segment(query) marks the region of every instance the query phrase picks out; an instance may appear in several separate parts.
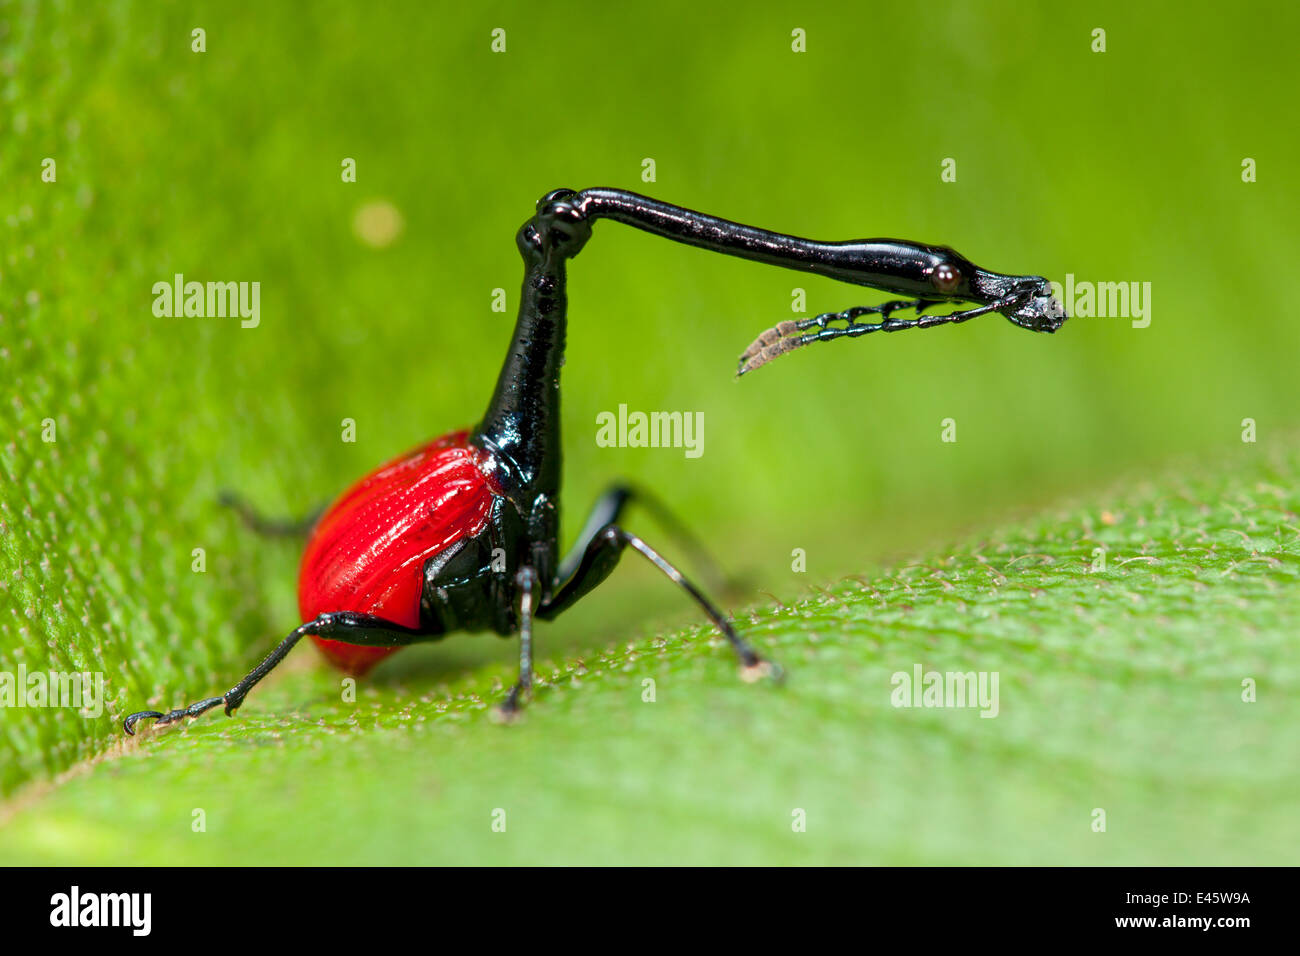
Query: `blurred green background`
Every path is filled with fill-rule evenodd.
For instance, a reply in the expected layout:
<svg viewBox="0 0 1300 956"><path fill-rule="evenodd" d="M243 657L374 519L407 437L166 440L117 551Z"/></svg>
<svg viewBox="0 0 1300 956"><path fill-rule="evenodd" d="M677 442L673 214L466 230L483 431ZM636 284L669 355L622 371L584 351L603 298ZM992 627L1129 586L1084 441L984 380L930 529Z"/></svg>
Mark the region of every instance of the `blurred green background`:
<svg viewBox="0 0 1300 956"><path fill-rule="evenodd" d="M219 692L296 622L295 545L254 540L214 505L219 488L239 489L268 513L304 513L383 460L481 414L512 328L521 268L512 235L551 187L620 186L747 223L826 240L886 236L951 245L986 269L1081 280L1151 282L1152 323L1138 330L1125 318L1076 318L1054 337L1029 334L993 316L955 328L815 346L736 382L734 359L759 331L790 315L791 289L807 289L808 314L880 301L874 292L688 249L606 222L570 269L570 342L564 374L566 536L607 482L628 475L659 492L747 585L734 608L884 565L1067 497L1147 476L1170 458L1254 461L1241 422L1253 418L1264 443L1298 424L1295 373L1300 331L1287 297L1299 246L1293 39L1300 17L1293 4L974 3L752 4L723 13L694 4L0 3L0 378L5 408L0 456L0 662L104 671L112 710L94 723L62 711L0 712L0 784L43 835L28 858L75 861L96 846L135 858L72 810L40 816L41 782L80 765L82 795L107 821L127 798L110 784L122 760L84 777L86 759L115 746L123 712ZM630 565L541 637L542 653L560 660L696 618L649 570ZM377 686L395 700L448 683L487 689L509 679L514 644L472 636L404 652L377 671ZM192 279L261 281L261 322L153 317L151 285L179 272ZM596 413L629 408L704 412L706 453L596 447ZM254 693L233 739L222 717L143 748L165 756L169 739L232 740L256 749L269 708ZM293 671L326 696L334 681L302 650ZM732 696L742 726L782 698ZM697 664L725 684L731 664L715 649ZM615 846L637 815L609 817L604 846ZM207 550L208 573L190 572L194 547ZM509 312L491 311L493 289L507 289ZM664 539L648 518L631 518L651 541ZM41 182L43 158L57 160L57 182ZM340 181L343 158L356 159L357 182ZM468 746L457 776L481 773ZM1243 158L1258 162L1258 182L1242 182ZM940 442L943 419L955 419L958 441ZM807 551L807 572L791 571L792 549ZM356 420L356 443L339 440L344 418ZM940 181L943 159L956 159L957 181ZM791 52L793 29L806 30L806 53ZM57 422L57 443L40 440L45 418ZM193 28L206 30L206 52L191 51ZM1106 29L1106 52L1091 51L1096 27ZM506 52L491 51L495 28L505 29Z"/></svg>

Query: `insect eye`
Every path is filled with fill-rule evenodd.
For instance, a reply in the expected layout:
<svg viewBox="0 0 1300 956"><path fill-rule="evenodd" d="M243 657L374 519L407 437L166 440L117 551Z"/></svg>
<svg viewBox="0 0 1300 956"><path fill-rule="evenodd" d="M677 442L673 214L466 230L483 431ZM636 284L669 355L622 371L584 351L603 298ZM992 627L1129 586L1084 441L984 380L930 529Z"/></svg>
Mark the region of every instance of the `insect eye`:
<svg viewBox="0 0 1300 956"><path fill-rule="evenodd" d="M931 278L934 285L939 292L950 293L956 290L961 281L961 275L958 269L946 262L937 266L933 271Z"/></svg>

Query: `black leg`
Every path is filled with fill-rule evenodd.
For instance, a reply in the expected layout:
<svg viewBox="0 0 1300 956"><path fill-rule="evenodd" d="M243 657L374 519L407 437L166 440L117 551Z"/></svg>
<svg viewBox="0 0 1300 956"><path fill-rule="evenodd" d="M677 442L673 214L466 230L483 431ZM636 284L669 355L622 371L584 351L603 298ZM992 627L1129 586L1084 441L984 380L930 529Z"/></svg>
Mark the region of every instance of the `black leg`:
<svg viewBox="0 0 1300 956"><path fill-rule="evenodd" d="M196 717L221 704L227 716L231 716L254 686L282 661L303 636L310 635L362 645L379 646L393 646L414 643L423 637L420 631L402 626L378 617L350 612L336 612L323 615L294 629L269 655L223 696L204 699L189 706L168 712L144 711L131 714L124 721L124 730L132 736L139 721L153 718L159 726L188 717Z"/></svg>
<svg viewBox="0 0 1300 956"><path fill-rule="evenodd" d="M685 591L705 613L733 647L742 664L742 677L751 681L766 675L779 675L779 668L763 659L739 636L726 618L691 581L640 538L613 524L606 526L590 541L574 574L563 582L554 597L538 609L537 617L549 620L571 606L607 578L617 564L625 547L631 547L653 564L666 576Z"/></svg>
<svg viewBox="0 0 1300 956"><path fill-rule="evenodd" d="M575 574L593 540L607 525L618 524L628 505L636 503L647 510L681 548L690 554L692 563L702 570L716 588L725 591L737 590L737 584L725 574L700 541L660 500L645 489L625 483L619 483L610 487L597 499L574 545L559 563L558 580L563 583Z"/></svg>
<svg viewBox="0 0 1300 956"><path fill-rule="evenodd" d="M257 511L247 501L231 492L223 490L218 497L219 504L232 509L237 513L246 527L258 534L269 537L302 537L310 532L326 509L322 506L305 517L281 519L268 518Z"/></svg>
<svg viewBox="0 0 1300 956"><path fill-rule="evenodd" d="M514 719L531 694L533 679L533 662L532 639L533 622L536 612L535 604L539 583L536 572L532 567L523 567L516 576L516 582L519 592L518 617L520 626L520 663L518 680L498 709L493 714L494 718L502 722L508 722Z"/></svg>

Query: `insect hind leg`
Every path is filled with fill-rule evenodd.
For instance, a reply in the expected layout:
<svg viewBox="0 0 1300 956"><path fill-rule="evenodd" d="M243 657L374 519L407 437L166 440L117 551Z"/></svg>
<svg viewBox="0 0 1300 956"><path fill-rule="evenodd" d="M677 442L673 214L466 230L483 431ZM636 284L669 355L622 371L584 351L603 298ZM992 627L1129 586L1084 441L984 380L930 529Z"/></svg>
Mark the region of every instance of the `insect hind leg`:
<svg viewBox="0 0 1300 956"><path fill-rule="evenodd" d="M230 491L222 491L218 497L218 502L221 506L233 509L247 528L264 537L302 537L309 534L326 510L324 506L319 507L305 516L298 518L276 518L268 517L257 510L244 498Z"/></svg>
<svg viewBox="0 0 1300 956"><path fill-rule="evenodd" d="M188 706L167 712L143 711L130 714L122 724L127 735L134 735L136 726L141 720L152 719L159 725L166 725L188 717L196 717L222 704L227 716L231 716L242 704L249 691L278 665L304 636L310 635L355 644L374 646L401 646L428 638L423 632L375 616L350 612L331 612L298 626L241 680L222 696L206 698Z"/></svg>

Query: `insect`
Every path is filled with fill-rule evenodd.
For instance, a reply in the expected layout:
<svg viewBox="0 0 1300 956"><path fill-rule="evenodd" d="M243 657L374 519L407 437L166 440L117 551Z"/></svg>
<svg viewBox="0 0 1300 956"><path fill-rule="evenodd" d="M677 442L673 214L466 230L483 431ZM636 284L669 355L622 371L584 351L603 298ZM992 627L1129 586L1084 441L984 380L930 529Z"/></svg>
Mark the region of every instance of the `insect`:
<svg viewBox="0 0 1300 956"><path fill-rule="evenodd" d="M474 429L451 432L387 463L351 487L315 522L300 565L299 605L303 622L230 691L169 712L141 711L124 719L128 735L144 719L165 725L222 706L228 716L305 635L311 637L333 664L358 675L401 646L440 639L457 631L490 631L520 638L519 677L497 711L507 721L518 712L532 690L534 621L553 619L602 582L629 548L649 561L693 600L734 649L747 680L780 673L754 650L703 592L648 543L619 524L623 510L637 496L620 486L598 499L575 546L561 558L558 551L561 450L559 403L566 330L566 263L583 249L598 219L611 219L688 245L862 285L909 298L780 324L762 334L741 356L738 374L745 374L790 351L816 341L956 323L996 311L1023 328L1054 333L1066 319L1045 278L988 273L947 247L891 240L815 242L734 223L620 189L554 190L538 201L535 214L518 230L516 242L525 264L520 310L505 361L483 418ZM941 302L974 302L974 309L942 315L923 313ZM915 310L916 319L894 318L903 309Z"/></svg>

